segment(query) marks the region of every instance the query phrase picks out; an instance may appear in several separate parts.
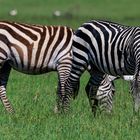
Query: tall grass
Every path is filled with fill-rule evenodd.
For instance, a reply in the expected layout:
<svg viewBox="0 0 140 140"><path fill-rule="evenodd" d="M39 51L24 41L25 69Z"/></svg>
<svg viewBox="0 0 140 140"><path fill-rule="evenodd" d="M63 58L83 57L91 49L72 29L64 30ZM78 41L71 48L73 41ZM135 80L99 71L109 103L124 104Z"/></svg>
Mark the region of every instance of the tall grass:
<svg viewBox="0 0 140 140"><path fill-rule="evenodd" d="M140 131L140 115L133 115L133 104L131 96L129 93L129 83L119 80L115 82L116 88L116 92L114 100L114 107L111 115L103 114L99 114L95 117L93 117L84 88L88 80L89 76L86 72L81 79L81 86L79 94L76 100L71 103L71 111L67 114L54 114L53 109L55 105L57 82L57 74L54 72L38 76L33 76L25 75L12 70L7 87L7 95L14 107L16 112L13 116L6 113L1 103L0 106L0 140L72 140L113 140L139 140L140 136L139 129ZM16 0L0 0L0 16L1 20L9 20L28 23L52 25L66 25L76 29L82 23L91 19L102 19L114 21L129 25L140 25L139 4L140 4L138 0L133 1L129 0L85 0L46 0L26 0L22 1ZM53 11L60 10L63 15L60 17L53 17ZM17 9L18 13L16 16L10 16L9 13L12 9Z"/></svg>

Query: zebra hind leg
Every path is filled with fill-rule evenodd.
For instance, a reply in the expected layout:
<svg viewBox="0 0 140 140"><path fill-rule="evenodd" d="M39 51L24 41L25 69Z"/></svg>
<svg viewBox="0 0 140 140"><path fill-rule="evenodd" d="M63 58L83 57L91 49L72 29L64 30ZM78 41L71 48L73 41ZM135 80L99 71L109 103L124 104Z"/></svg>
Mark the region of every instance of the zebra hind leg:
<svg viewBox="0 0 140 140"><path fill-rule="evenodd" d="M14 112L14 110L9 101L6 95L6 88L4 86L0 86L0 98L7 112L13 114Z"/></svg>
<svg viewBox="0 0 140 140"><path fill-rule="evenodd" d="M54 113L59 113L63 112L63 97L64 99L63 93L61 88L63 87L61 82L60 81L58 82L57 93L56 104L54 108Z"/></svg>
<svg viewBox="0 0 140 140"><path fill-rule="evenodd" d="M63 103L65 96L65 81L68 76L70 72L69 64L67 67L66 64L62 63L60 64L59 64L57 68L58 74L58 80L57 95L56 102L57 104L55 105L54 112L56 113L60 113L64 112L64 107Z"/></svg>
<svg viewBox="0 0 140 140"><path fill-rule="evenodd" d="M5 62L1 69L0 70L0 98L4 106L7 111L7 112L12 113L14 113L14 110L11 105L6 95L6 87L8 80L11 68L11 66L7 63L9 62Z"/></svg>
<svg viewBox="0 0 140 140"><path fill-rule="evenodd" d="M131 91L132 89L132 94L134 102L134 111L136 114L139 110L140 104L140 75L136 76L135 76L133 81L132 84Z"/></svg>

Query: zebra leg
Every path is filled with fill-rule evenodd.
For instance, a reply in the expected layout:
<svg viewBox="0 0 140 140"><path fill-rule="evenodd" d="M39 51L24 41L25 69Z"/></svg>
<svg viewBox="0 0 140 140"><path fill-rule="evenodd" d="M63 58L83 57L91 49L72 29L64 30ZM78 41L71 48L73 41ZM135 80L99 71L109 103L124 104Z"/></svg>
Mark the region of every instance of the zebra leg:
<svg viewBox="0 0 140 140"><path fill-rule="evenodd" d="M54 108L54 113L60 113L62 108L62 100L61 89L61 85L60 80L58 80L57 93L56 104Z"/></svg>
<svg viewBox="0 0 140 140"><path fill-rule="evenodd" d="M80 83L79 85L80 81L78 80L79 81L75 81L69 82L69 80L69 78L65 85L65 98L63 100L63 108L64 112L67 112L70 108L70 101L71 103L72 99L75 99L77 97L79 90ZM69 83L69 85L67 84Z"/></svg>
<svg viewBox="0 0 140 140"><path fill-rule="evenodd" d="M132 89L131 87L132 91L132 94L134 102L134 111L137 112L139 111L140 103L140 75L136 75L135 77L134 75L134 79L132 83Z"/></svg>
<svg viewBox="0 0 140 140"><path fill-rule="evenodd" d="M61 77L63 77L59 71L58 76L58 83L57 92L57 96L56 101L57 105L55 105L54 112L57 113L58 113L62 112L63 108L63 104L64 92L64 79Z"/></svg>
<svg viewBox="0 0 140 140"><path fill-rule="evenodd" d="M6 87L8 80L11 68L11 66L7 63L9 62L5 62L1 69L0 70L0 98L6 110L10 113L14 113L14 111L6 95Z"/></svg>
<svg viewBox="0 0 140 140"><path fill-rule="evenodd" d="M135 61L138 62L136 64L135 71L133 79L132 83L131 81L132 85L131 90L132 90L132 94L134 102L134 111L137 112L139 111L140 103L140 64L139 59L135 59L139 61Z"/></svg>
<svg viewBox="0 0 140 140"><path fill-rule="evenodd" d="M63 103L65 96L65 82L68 77L70 73L70 65L68 63L64 62L62 63L61 61L61 65L60 63L57 68L58 74L58 81L57 94L57 98L56 100L57 104L54 109L54 112L57 113L63 112L64 108Z"/></svg>
<svg viewBox="0 0 140 140"><path fill-rule="evenodd" d="M88 100L89 98L89 103L92 109L92 113L93 111L95 117L96 114L96 109L98 105L98 100L96 98L96 93L98 89L98 87L96 86L94 87L92 83L92 78L90 78L87 84L85 89L87 94Z"/></svg>
<svg viewBox="0 0 140 140"><path fill-rule="evenodd" d="M95 117L96 113L99 103L99 101L97 97L97 91L102 80L103 80L103 75L105 75L97 72L96 73L95 72L93 76L92 74L85 89L89 100L90 105L92 109L92 111L94 114Z"/></svg>
<svg viewBox="0 0 140 140"><path fill-rule="evenodd" d="M83 69L79 72L74 70L72 72L71 70L70 76L66 79L65 86L65 99L64 97L63 102L64 112L67 112L69 110L70 106L70 102L71 100L76 98L78 94L80 85L80 78L85 69ZM73 73L76 75L72 75ZM75 74L74 72L75 72L77 73Z"/></svg>

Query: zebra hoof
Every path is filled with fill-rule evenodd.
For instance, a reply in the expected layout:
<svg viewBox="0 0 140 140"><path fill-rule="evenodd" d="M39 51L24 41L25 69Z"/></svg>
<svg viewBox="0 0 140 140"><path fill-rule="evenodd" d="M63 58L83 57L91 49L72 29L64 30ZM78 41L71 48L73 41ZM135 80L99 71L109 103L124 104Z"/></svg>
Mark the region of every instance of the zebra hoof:
<svg viewBox="0 0 140 140"><path fill-rule="evenodd" d="M10 114L15 114L15 112L13 108L11 106L10 108L6 108L6 111Z"/></svg>

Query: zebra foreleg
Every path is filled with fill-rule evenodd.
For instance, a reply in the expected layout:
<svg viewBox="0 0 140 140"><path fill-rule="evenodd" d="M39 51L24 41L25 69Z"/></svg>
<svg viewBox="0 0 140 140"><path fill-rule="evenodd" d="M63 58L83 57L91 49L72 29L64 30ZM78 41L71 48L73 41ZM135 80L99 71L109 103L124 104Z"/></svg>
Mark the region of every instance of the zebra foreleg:
<svg viewBox="0 0 140 140"><path fill-rule="evenodd" d="M87 84L85 89L89 100L89 103L92 109L93 114L94 112L94 117L96 115L96 111L98 106L98 100L96 99L96 95L98 88L98 86L94 86L90 83L90 79L88 83L89 84Z"/></svg>
<svg viewBox="0 0 140 140"><path fill-rule="evenodd" d="M7 63L9 62L5 62L3 66L0 70L0 98L6 110L10 113L14 113L14 110L11 105L6 95L6 87L8 80L11 68L11 66Z"/></svg>
<svg viewBox="0 0 140 140"><path fill-rule="evenodd" d="M100 84L103 79L103 75L101 73L101 75L97 73L96 74L91 76L85 89L89 100L90 105L92 109L92 111L95 117L97 109L99 104L99 99L97 97L97 92Z"/></svg>

